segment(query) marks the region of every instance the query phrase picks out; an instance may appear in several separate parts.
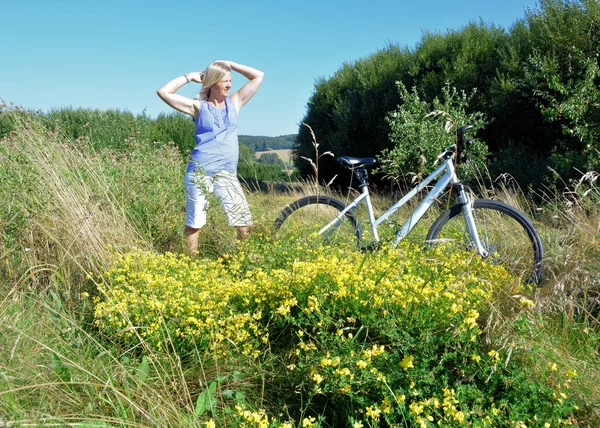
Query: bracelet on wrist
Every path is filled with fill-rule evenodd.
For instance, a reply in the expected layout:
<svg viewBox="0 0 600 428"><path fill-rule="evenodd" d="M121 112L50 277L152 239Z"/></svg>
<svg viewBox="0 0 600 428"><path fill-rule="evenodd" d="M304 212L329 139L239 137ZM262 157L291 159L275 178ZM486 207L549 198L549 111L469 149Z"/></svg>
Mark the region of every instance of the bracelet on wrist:
<svg viewBox="0 0 600 428"><path fill-rule="evenodd" d="M191 80L189 74L185 73L183 76L186 78L188 84L189 83L190 83Z"/></svg>

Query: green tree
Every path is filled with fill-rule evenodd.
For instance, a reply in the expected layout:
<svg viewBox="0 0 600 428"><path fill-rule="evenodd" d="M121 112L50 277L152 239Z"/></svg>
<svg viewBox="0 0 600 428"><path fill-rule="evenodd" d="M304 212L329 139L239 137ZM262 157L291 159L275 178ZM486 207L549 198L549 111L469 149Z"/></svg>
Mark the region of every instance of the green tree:
<svg viewBox="0 0 600 428"><path fill-rule="evenodd" d="M241 143L239 146L239 163L253 164L257 162L255 152L252 148L245 144Z"/></svg>
<svg viewBox="0 0 600 428"><path fill-rule="evenodd" d="M549 150L552 167L564 177L573 176L576 170L587 170L600 168L599 138L600 108L600 68L599 64L600 48L600 2L588 0L573 2L542 0L543 9L537 14L528 17L535 48L529 60L525 76L534 88L533 93L542 115L548 126L553 126L560 130L563 134Z"/></svg>
<svg viewBox="0 0 600 428"><path fill-rule="evenodd" d="M459 30L448 30L444 34L437 32L426 32L411 57L410 66L407 76L403 76L403 83L408 87L417 87L425 100L431 101L440 95L443 89L448 82L460 91L470 92L477 87L477 92L472 94L471 105L472 110L483 110L489 102L489 94L488 90L494 78L501 59L497 52L505 45L507 37L506 31L502 28L492 24L488 25L482 22L477 23L473 22Z"/></svg>
<svg viewBox="0 0 600 428"><path fill-rule="evenodd" d="M320 145L320 152L331 151L336 155L371 156L389 146L388 134L389 126L385 119L386 114L397 106L399 101L395 84L407 71L409 59L409 52L407 48L391 45L371 56L352 63L346 63L329 79L320 78L315 85L315 91L308 103L308 109L303 121L313 129ZM303 177L315 175L312 166L301 157L314 158L314 149L312 136L307 127L300 126L296 141L294 162ZM332 157L325 157L320 164L319 177L327 182L340 171Z"/></svg>
<svg viewBox="0 0 600 428"><path fill-rule="evenodd" d="M239 141L244 144L252 148L256 151L261 151L285 149L289 149L293 147L296 138L296 134L289 134L275 137L242 135L239 136Z"/></svg>
<svg viewBox="0 0 600 428"><path fill-rule="evenodd" d="M565 136L576 138L580 144L570 144L562 150L557 149L552 153L553 165L561 175L569 175L573 169L581 169L592 170L600 168L600 69L597 57L584 59L585 67L585 74L577 79L562 80L551 63L546 62L538 64L539 70L545 73L548 81L548 91L537 91L548 103L540 105L542 112L548 121L559 123Z"/></svg>
<svg viewBox="0 0 600 428"><path fill-rule="evenodd" d="M589 60L595 58L596 64L600 39L600 5L597 0L570 1L560 0L541 0L539 9L528 11L524 20L520 21L512 28L508 45L502 52L503 60L493 87L494 99L488 114L496 120L485 128L485 135L494 134L490 148L496 153L495 170L511 172L521 183L538 185L553 180L553 174L549 168L558 172L565 179L579 175L581 171L593 167L587 155L582 155L590 141L584 142L581 135L574 132L574 127L593 125L593 89L590 85L594 71ZM586 107L587 113L582 114L578 103ZM564 116L570 109L569 118Z"/></svg>
<svg viewBox="0 0 600 428"><path fill-rule="evenodd" d="M389 136L392 130L386 116L401 103L395 84L400 81L406 88L415 88L422 102L433 103L434 99L443 99L445 84L471 95L465 113L483 112L488 120L477 135L488 144L490 152L490 170L493 175L508 172L523 185L540 186L554 180L552 169L560 171L565 179L580 173L576 171L597 168L597 124L596 89L599 85L596 69L598 63L600 40L600 2L596 0L540 0L539 7L531 9L507 31L493 24L471 23L459 30L451 30L444 33L427 32L413 49L390 45L375 54L352 63L345 63L331 78L318 80L303 122L311 126L319 140L320 150L333 152L337 155L374 156L394 148ZM301 158L314 156L311 136L306 128L300 126L296 146L295 163L303 176L313 175L312 167ZM321 166L320 177L327 182L340 171L332 159L325 159ZM403 170L407 171L415 168L404 165Z"/></svg>
<svg viewBox="0 0 600 428"><path fill-rule="evenodd" d="M281 158L276 154L278 153L263 153L258 160L258 162L262 164L275 165L281 168L281 169L285 169L285 164Z"/></svg>

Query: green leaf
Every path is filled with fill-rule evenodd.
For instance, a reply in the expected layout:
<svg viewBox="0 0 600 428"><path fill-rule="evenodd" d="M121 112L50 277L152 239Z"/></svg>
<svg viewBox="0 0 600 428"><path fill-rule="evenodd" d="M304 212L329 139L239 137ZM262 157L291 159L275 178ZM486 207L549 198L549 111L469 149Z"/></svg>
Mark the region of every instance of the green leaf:
<svg viewBox="0 0 600 428"><path fill-rule="evenodd" d="M146 356L143 356L142 361L138 367L137 370L137 378L142 382L144 382L147 378L149 374L150 368L148 361Z"/></svg>
<svg viewBox="0 0 600 428"><path fill-rule="evenodd" d="M52 353L52 368L57 375L58 375L61 380L66 382L71 380L71 376L69 368L63 363L61 357L55 353Z"/></svg>
<svg viewBox="0 0 600 428"><path fill-rule="evenodd" d="M209 409L213 408L216 404L216 400L215 396L217 384L216 380L210 384L208 388L203 391L198 397L195 408L195 413L198 417L205 413Z"/></svg>
<svg viewBox="0 0 600 428"><path fill-rule="evenodd" d="M245 393L242 391L236 391L235 395L235 399L238 404L242 403L245 401L246 397Z"/></svg>

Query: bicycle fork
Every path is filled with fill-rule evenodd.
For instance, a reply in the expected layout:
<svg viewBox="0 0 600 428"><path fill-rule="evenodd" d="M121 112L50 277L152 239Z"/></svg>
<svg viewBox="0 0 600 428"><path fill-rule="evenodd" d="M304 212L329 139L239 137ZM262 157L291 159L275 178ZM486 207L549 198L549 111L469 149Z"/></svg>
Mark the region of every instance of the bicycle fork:
<svg viewBox="0 0 600 428"><path fill-rule="evenodd" d="M488 257L489 253L483 246L480 239L475 220L474 211L474 200L468 192L466 192L463 185L459 183L455 184L459 194L458 199L462 207L462 213L466 226L469 235L472 243L480 256L484 258Z"/></svg>

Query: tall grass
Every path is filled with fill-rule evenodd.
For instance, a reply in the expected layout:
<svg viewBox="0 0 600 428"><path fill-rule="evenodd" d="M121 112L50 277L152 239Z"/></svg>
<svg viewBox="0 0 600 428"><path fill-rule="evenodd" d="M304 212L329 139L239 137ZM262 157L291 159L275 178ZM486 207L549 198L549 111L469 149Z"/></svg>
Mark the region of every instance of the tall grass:
<svg viewBox="0 0 600 428"><path fill-rule="evenodd" d="M3 225L7 242L3 263L6 270L13 271L15 266L29 266L32 275L36 276L35 270L51 271L65 279L78 272L87 271L96 272L112 250L108 247L127 248L148 245L128 218L121 203L115 198L108 178L95 160L93 151L81 140L73 141L67 140L58 132L51 132L28 116L15 116L15 131L2 141L2 183L0 196L4 202L3 210L10 220Z"/></svg>
<svg viewBox="0 0 600 428"><path fill-rule="evenodd" d="M31 292L14 292L0 303L0 320L3 324L0 339L0 356L2 360L0 378L0 424L7 426L35 426L42 424L53 426L71 426L84 422L91 426L96 422L100 426L193 426L193 421L188 420L185 404L190 402L190 397L183 397L175 385L181 384L182 376L181 367L174 361L159 366L155 361L141 363L89 331L81 317L86 307L81 306L75 311L64 306L60 297L53 290L38 296Z"/></svg>
<svg viewBox="0 0 600 428"><path fill-rule="evenodd" d="M535 363L541 366L550 361L563 369L567 367L585 375L574 378L573 393L585 404L590 414L586 426L594 426L600 418L600 363L598 353L598 340L600 336L600 185L598 172L591 171L581 175L580 179L562 183L560 188L550 188L529 194L522 191L511 177L506 175L492 180L489 175L480 175L478 190L483 190L483 197L504 201L517 208L532 219L542 239L544 247L544 277L540 285L532 294L536 309L525 317L507 312L495 312L496 318L488 320L490 327L508 340L518 339L523 346L537 350L547 357ZM518 319L518 328L527 334L515 334L515 319Z"/></svg>
<svg viewBox="0 0 600 428"><path fill-rule="evenodd" d="M57 127L49 128L29 114L1 112L11 120L11 133L0 141L0 196L4 202L0 212L1 245L0 338L0 424L40 424L68 425L83 421L111 426L191 426L200 422L188 418L194 406L179 357L166 353L138 361L139 350L121 349L94 332L91 322L92 301L89 294L96 294L93 281L106 267L113 253L137 249L161 251L183 251L182 223L184 216L183 181L184 159L173 145L157 145L133 139L127 143L127 149L94 148L87 137L71 139Z"/></svg>

